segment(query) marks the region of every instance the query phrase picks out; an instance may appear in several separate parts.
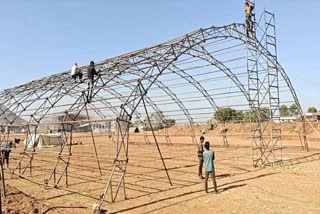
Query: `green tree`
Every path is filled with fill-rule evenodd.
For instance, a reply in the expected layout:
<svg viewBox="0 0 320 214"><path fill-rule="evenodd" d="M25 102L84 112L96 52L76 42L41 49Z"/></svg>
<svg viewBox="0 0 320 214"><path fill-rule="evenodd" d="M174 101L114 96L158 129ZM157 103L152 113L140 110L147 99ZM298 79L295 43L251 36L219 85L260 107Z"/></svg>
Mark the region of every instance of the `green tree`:
<svg viewBox="0 0 320 214"><path fill-rule="evenodd" d="M151 122L152 127L156 130L164 128L165 126L166 119L165 116L162 111L158 111L158 112L151 113L149 116L150 122L149 124L148 117L145 117L144 122L144 127L148 130L152 129L151 128L150 124Z"/></svg>
<svg viewBox="0 0 320 214"><path fill-rule="evenodd" d="M167 119L166 122L167 127L170 127L175 125L176 124L176 120L174 119Z"/></svg>
<svg viewBox="0 0 320 214"><path fill-rule="evenodd" d="M251 111L247 111L243 113L243 121L247 122L251 121L249 120L255 118L253 117L253 113Z"/></svg>
<svg viewBox="0 0 320 214"><path fill-rule="evenodd" d="M313 106L312 106L308 108L307 111L309 113L317 113L317 109Z"/></svg>
<svg viewBox="0 0 320 214"><path fill-rule="evenodd" d="M299 113L299 111L297 106L294 102L291 106L290 104L289 111L289 115L298 115Z"/></svg>
<svg viewBox="0 0 320 214"><path fill-rule="evenodd" d="M227 107L228 108L219 108L214 114L214 119L220 122L225 122L232 121L237 115L237 111L231 108Z"/></svg>
<svg viewBox="0 0 320 214"><path fill-rule="evenodd" d="M270 116L270 112L269 108L265 107L262 107L260 110L261 119L262 121L266 121L269 120Z"/></svg>
<svg viewBox="0 0 320 214"><path fill-rule="evenodd" d="M132 124L132 126L138 127L143 125L144 123L142 120L137 117L136 118L135 120Z"/></svg>
<svg viewBox="0 0 320 214"><path fill-rule="evenodd" d="M270 116L270 112L268 108L264 107L260 108L256 113L253 111L248 111L243 113L243 121L249 122L250 120L254 122L254 121L258 121L258 115L260 115L262 123L264 121L265 121L269 120Z"/></svg>
<svg viewBox="0 0 320 214"><path fill-rule="evenodd" d="M245 120L244 119L244 112L242 111L238 111L237 110L236 115L234 119L234 121L238 121L237 122Z"/></svg>
<svg viewBox="0 0 320 214"><path fill-rule="evenodd" d="M280 108L280 116L288 116L289 114L289 110L287 106L285 105L281 105Z"/></svg>

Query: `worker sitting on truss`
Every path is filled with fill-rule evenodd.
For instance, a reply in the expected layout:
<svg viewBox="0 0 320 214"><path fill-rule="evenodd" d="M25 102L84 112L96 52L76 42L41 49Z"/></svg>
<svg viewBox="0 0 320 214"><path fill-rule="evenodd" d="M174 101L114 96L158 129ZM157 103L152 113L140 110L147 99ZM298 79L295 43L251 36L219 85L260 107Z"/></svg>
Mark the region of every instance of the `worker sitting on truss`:
<svg viewBox="0 0 320 214"><path fill-rule="evenodd" d="M249 32L253 33L253 27L252 16L254 8L254 6L248 1L246 1L245 4L245 11L246 21L245 19L246 31L247 37L249 37Z"/></svg>
<svg viewBox="0 0 320 214"><path fill-rule="evenodd" d="M93 88L94 80L95 75L97 75L97 73L94 66L94 62L92 61L91 60L90 64L87 69L87 73L89 81L88 82L88 89L87 100L89 104L91 101Z"/></svg>
<svg viewBox="0 0 320 214"><path fill-rule="evenodd" d="M78 67L77 63L76 63L72 66L71 71L71 75L75 82L76 84L76 80L78 76L79 78L79 79L82 83L82 76L83 76L80 69Z"/></svg>

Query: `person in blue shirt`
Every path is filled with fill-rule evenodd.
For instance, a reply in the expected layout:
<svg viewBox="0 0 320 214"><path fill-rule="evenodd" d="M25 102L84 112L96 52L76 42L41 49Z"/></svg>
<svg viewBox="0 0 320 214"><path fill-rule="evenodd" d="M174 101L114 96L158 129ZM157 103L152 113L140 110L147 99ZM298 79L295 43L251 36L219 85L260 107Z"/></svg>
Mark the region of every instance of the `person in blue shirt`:
<svg viewBox="0 0 320 214"><path fill-rule="evenodd" d="M207 140L204 145L205 149L203 153L203 159L205 167L205 190L207 194L208 192L208 181L209 173L211 176L213 181L214 191L215 192L217 193L217 186L216 182L214 165L215 155L213 151L211 150L210 149L210 144Z"/></svg>

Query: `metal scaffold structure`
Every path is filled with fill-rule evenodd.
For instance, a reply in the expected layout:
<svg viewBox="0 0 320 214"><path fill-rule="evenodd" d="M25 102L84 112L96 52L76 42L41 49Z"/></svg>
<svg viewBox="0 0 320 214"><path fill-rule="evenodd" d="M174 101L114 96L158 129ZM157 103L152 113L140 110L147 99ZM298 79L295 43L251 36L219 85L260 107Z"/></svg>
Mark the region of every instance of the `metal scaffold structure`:
<svg viewBox="0 0 320 214"><path fill-rule="evenodd" d="M68 187L69 182L69 168L74 154L72 148L74 144L73 135L84 127L89 127L92 150L92 156L95 160L99 175L103 175L105 169L100 165L105 159L97 147L93 127L98 124L105 124L106 140L113 139L115 150L110 176L103 191L99 207L107 200L114 202L121 190L126 198L125 178L129 159L130 127L136 123L148 127L150 131L142 133L146 144L154 141L169 182L171 181L159 144L160 134L156 133L157 126L153 118L160 118L164 130L161 135L165 140L165 144L169 146L175 143L170 137L170 119L175 119L175 125L185 125L190 131L190 143L196 144L198 134L196 128L197 124L206 123L211 120L214 113L224 108L233 108L240 112L248 113L250 125L250 138L252 145L252 162L254 167L274 165L282 162L282 145L280 121L280 104L295 104L301 116L302 124L302 148L308 150L302 109L295 91L286 72L278 62L276 41L275 20L273 13L264 11L262 18L257 22L253 13L252 26L248 36L247 27L244 23L235 23L220 27L211 27L197 30L182 36L154 46L95 63L95 67L98 72L91 89L85 82L74 82L68 71L43 78L0 92L1 142L9 142L16 131L23 129L26 134L26 139L31 139L44 130L54 129L63 134L59 152L54 154L54 163L49 173L42 179L46 188L59 186L63 180ZM17 165L10 173L23 177L32 176L34 156L44 151L38 150L36 144L29 145L27 140ZM222 141L224 146L228 147L230 143L227 139L228 124L224 120L221 124ZM84 80L89 79L84 71ZM80 70L85 71L85 65Z"/></svg>

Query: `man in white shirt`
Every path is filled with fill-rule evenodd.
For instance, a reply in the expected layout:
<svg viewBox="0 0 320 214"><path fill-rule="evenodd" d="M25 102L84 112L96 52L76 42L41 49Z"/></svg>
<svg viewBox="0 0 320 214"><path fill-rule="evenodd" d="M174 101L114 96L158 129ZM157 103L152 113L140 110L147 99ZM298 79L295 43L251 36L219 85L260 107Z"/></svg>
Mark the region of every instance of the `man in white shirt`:
<svg viewBox="0 0 320 214"><path fill-rule="evenodd" d="M76 82L77 77L79 77L79 80L82 81L82 76L83 76L79 68L78 67L77 63L76 63L72 66L71 71L71 75L75 82Z"/></svg>

